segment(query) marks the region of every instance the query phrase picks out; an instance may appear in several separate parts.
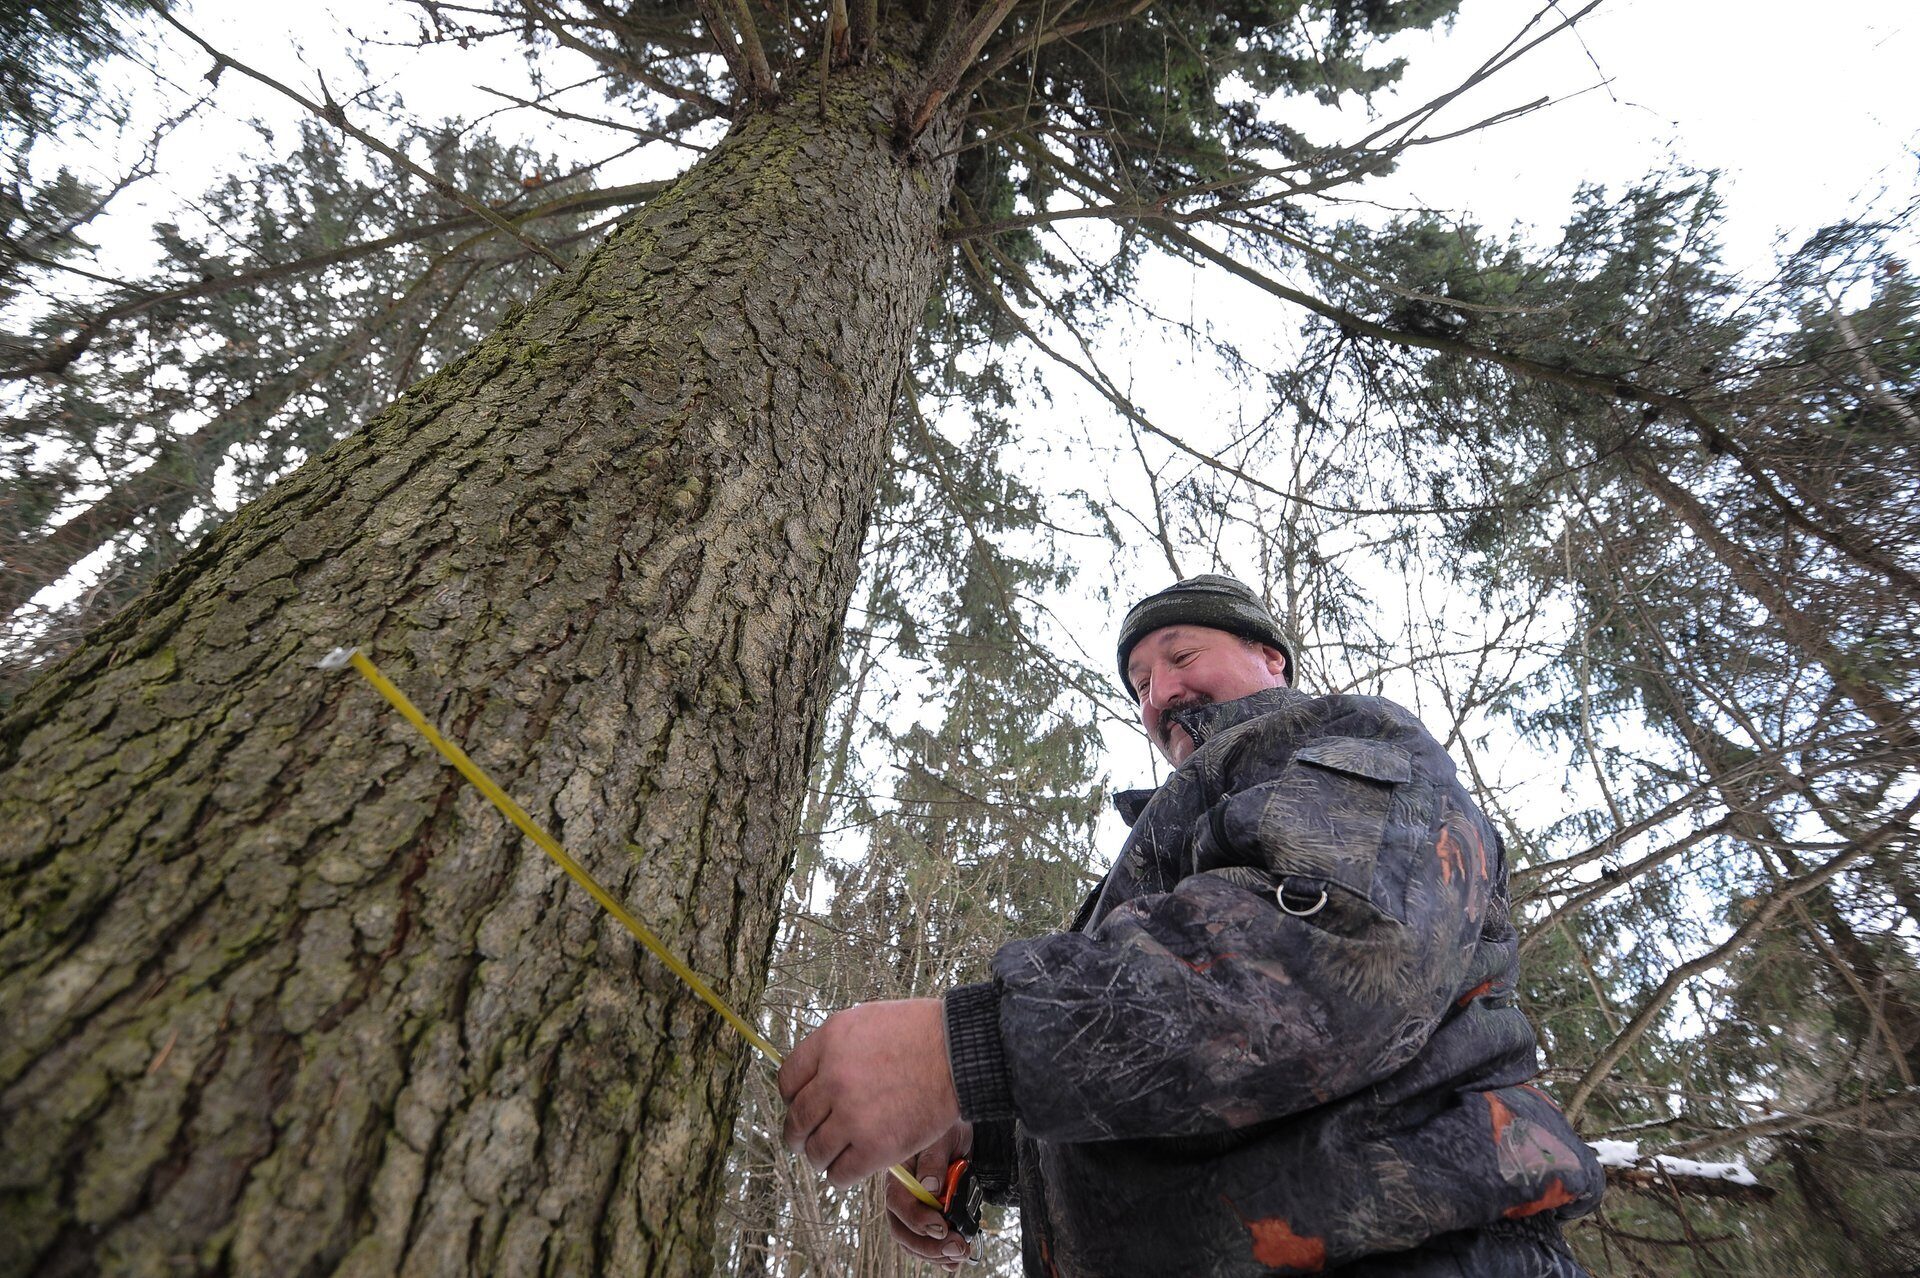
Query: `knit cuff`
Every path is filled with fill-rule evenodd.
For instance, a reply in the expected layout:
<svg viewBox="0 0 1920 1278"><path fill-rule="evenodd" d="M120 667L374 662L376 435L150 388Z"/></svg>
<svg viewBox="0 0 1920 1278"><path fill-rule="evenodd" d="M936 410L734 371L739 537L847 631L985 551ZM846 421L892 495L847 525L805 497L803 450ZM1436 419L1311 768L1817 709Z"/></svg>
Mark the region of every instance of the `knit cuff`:
<svg viewBox="0 0 1920 1278"><path fill-rule="evenodd" d="M944 1003L948 1056L962 1118L973 1123L1012 1119L1015 1112L1008 1071L1000 1037L997 988L992 981L955 987L946 994Z"/></svg>
<svg viewBox="0 0 1920 1278"><path fill-rule="evenodd" d="M968 1156L974 1176L980 1183L986 1200L1004 1206L1017 1205L1017 1158L1013 1120L996 1120L976 1123L972 1126L972 1145Z"/></svg>

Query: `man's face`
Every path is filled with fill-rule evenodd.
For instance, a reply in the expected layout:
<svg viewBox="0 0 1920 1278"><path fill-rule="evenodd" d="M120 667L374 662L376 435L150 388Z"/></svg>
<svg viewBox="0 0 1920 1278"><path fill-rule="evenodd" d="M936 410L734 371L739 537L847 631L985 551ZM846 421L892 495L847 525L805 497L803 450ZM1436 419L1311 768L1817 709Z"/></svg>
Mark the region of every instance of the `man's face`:
<svg viewBox="0 0 1920 1278"><path fill-rule="evenodd" d="M1195 749L1191 736L1165 718L1169 711L1239 699L1262 689L1285 685L1286 661L1278 648L1252 643L1225 631L1202 626L1176 625L1150 632L1129 652L1128 679L1139 698L1141 719L1148 736L1173 766L1179 766Z"/></svg>

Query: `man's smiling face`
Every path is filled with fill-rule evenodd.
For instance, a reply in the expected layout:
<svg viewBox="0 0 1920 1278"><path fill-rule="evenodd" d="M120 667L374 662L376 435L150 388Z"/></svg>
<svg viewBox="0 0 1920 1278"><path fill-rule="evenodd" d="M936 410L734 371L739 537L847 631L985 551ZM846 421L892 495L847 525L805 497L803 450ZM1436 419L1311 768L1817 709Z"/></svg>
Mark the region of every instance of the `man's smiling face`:
<svg viewBox="0 0 1920 1278"><path fill-rule="evenodd" d="M1139 641L1128 656L1127 677L1139 700L1142 723L1150 739L1173 766L1179 766L1196 749L1190 736L1165 717L1170 711L1233 700L1286 683L1286 658L1279 650L1212 627L1176 624L1153 631Z"/></svg>

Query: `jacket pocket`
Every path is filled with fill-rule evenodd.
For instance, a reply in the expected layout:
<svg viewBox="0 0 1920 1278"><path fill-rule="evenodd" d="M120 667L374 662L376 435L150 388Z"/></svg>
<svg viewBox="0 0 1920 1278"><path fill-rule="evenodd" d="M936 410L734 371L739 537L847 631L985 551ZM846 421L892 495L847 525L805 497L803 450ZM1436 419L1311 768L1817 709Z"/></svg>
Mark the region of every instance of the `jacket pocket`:
<svg viewBox="0 0 1920 1278"><path fill-rule="evenodd" d="M1267 868L1276 875L1319 879L1345 889L1401 923L1399 910L1389 907L1375 891L1375 871L1386 835L1397 786L1412 779L1411 757L1404 748L1389 742L1347 737L1321 737L1301 747L1285 770L1266 790L1258 816L1257 836Z"/></svg>
<svg viewBox="0 0 1920 1278"><path fill-rule="evenodd" d="M1292 760L1350 776L1390 784L1404 783L1412 779L1411 756L1404 747L1390 742L1360 738L1332 736L1319 738L1299 748Z"/></svg>

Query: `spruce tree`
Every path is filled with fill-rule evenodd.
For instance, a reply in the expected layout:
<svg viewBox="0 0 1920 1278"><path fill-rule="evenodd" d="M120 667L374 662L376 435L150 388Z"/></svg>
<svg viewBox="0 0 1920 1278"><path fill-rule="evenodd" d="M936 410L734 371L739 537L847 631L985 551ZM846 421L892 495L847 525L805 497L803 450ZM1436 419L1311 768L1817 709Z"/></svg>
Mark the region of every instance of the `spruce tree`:
<svg viewBox="0 0 1920 1278"><path fill-rule="evenodd" d="M313 669L329 647L358 643L736 1003L753 1003L762 979L809 760L894 416L930 306L972 331L1003 322L993 273L946 274L955 260L1046 270L1030 231L1067 191L1098 216L1172 220L1270 204L1377 169L1406 138L1324 152L1241 96L1366 91L1397 71L1366 56L1380 35L1445 17L1451 0L1067 8L1003 0L986 6L856 4L778 18L744 5L502 10L530 41L583 49L651 104L639 118L671 129L725 116L725 138L480 342L228 520L12 704L0 734L0 816L12 831L0 928L0 1110L8 1270L342 1273L698 1272L704 1270L744 1052L719 1023L606 921L351 679ZM567 261L540 234L465 194L461 207L550 262ZM78 336L71 326L15 361L15 376L48 376ZM329 123L364 139L353 105L308 98ZM1123 285L1134 247L1106 275ZM225 75L250 69L214 50Z"/></svg>

